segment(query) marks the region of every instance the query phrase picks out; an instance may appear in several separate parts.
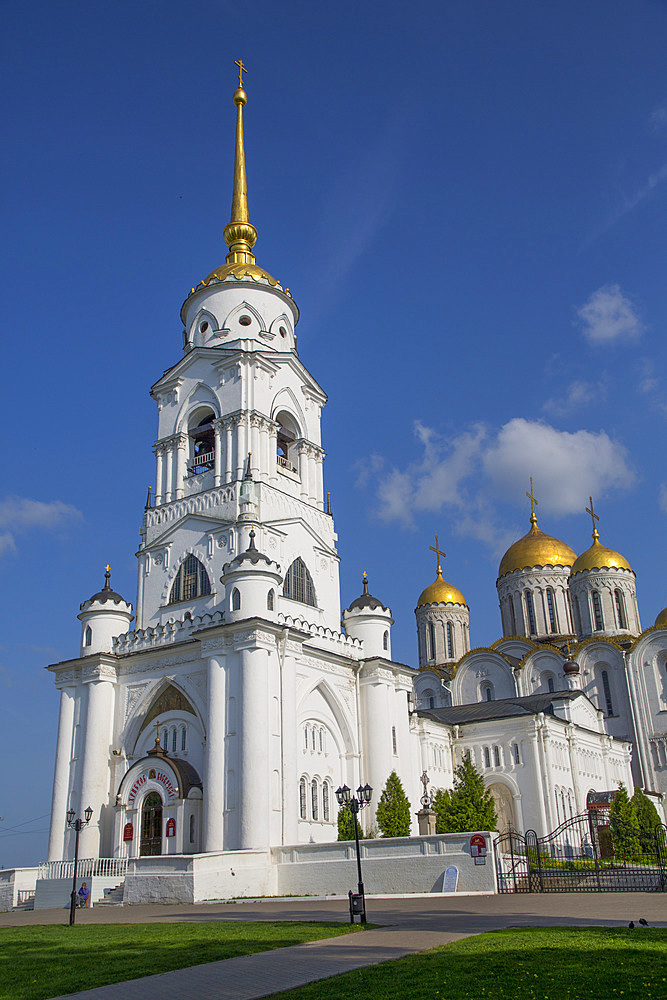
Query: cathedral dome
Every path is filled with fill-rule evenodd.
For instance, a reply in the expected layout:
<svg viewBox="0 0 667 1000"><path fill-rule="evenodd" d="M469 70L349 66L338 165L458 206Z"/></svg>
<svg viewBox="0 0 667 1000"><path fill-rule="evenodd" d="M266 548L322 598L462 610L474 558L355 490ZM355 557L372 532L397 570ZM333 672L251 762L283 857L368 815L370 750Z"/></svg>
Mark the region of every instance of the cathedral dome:
<svg viewBox="0 0 667 1000"><path fill-rule="evenodd" d="M655 622L655 627L667 627L667 606L657 615Z"/></svg>
<svg viewBox="0 0 667 1000"><path fill-rule="evenodd" d="M445 581L439 571L436 580L422 592L418 600L417 608L432 604L458 604L467 607L465 599L461 592L455 587Z"/></svg>
<svg viewBox="0 0 667 1000"><path fill-rule="evenodd" d="M586 570L613 569L622 569L632 571L630 564L621 554L600 544L598 538L594 537L593 544L577 558L572 568L571 576Z"/></svg>
<svg viewBox="0 0 667 1000"><path fill-rule="evenodd" d="M279 281L272 276L257 264L253 263L228 263L217 268L213 271L202 281L202 285L207 286L211 283L223 281L231 276L238 280L249 278L255 281L265 280L269 284L273 286L279 286Z"/></svg>
<svg viewBox="0 0 667 1000"><path fill-rule="evenodd" d="M539 529L534 513L531 517L531 527L528 533L510 546L502 558L498 573L499 578L515 571L527 568L550 566L572 566L576 559L576 554L572 548L564 542L543 532Z"/></svg>

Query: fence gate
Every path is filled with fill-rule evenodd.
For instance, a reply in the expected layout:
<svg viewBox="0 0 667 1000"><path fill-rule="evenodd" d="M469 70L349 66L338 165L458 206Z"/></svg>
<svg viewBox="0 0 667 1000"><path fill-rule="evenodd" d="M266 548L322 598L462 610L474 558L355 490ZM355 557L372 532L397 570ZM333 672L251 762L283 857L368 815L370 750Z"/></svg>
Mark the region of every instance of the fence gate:
<svg viewBox="0 0 667 1000"><path fill-rule="evenodd" d="M494 840L499 892L527 892L667 891L667 828L660 824L651 832L640 831L634 826L615 820L601 822L600 817L593 812L587 812L569 819L547 836L540 837L531 829L523 835L509 829Z"/></svg>

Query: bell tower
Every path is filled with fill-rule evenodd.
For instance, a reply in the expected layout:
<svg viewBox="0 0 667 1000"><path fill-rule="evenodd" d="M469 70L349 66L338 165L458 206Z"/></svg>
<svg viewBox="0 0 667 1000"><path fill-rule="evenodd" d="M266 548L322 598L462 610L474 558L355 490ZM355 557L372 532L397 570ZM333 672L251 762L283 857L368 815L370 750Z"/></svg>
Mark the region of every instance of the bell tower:
<svg viewBox="0 0 667 1000"><path fill-rule="evenodd" d="M253 523L258 547L283 568L284 582L276 597L276 613L338 630L340 619L338 565L333 520L324 503L323 468L320 422L327 395L299 359L295 331L300 313L288 289L257 263L254 248L259 234L250 221L244 140L244 110L248 100L243 84L244 64L239 59L239 83L234 95L236 125L231 217L223 232L228 249L226 261L192 288L181 309L184 354L150 389L158 408L158 432L155 444L155 486L145 510L138 556L137 629L147 629L223 609L228 605L221 570L245 548L248 529Z"/></svg>

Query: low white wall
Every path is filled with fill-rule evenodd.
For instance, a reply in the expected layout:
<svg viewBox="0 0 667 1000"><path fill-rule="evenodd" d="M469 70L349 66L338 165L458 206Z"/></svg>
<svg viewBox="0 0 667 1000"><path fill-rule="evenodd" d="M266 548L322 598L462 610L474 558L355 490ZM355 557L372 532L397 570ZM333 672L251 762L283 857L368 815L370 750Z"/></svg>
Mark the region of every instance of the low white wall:
<svg viewBox="0 0 667 1000"><path fill-rule="evenodd" d="M441 893L445 868L455 865L459 871L457 892L483 891L495 893L495 881L491 833L485 832L488 852L485 865L476 865L470 853L470 834L451 834L419 837L367 840L360 843L363 882L366 893ZM305 895L344 894L350 889L356 892L357 880L356 853L354 841L328 844L274 848L271 853L278 872L278 893L283 894Z"/></svg>
<svg viewBox="0 0 667 1000"><path fill-rule="evenodd" d="M32 868L10 869L0 870L0 912L10 911L18 904L18 891L35 891L38 868Z"/></svg>
<svg viewBox="0 0 667 1000"><path fill-rule="evenodd" d="M276 871L268 851L234 851L199 855L147 857L130 861L126 877L123 902L127 904L154 902L160 903L197 902L238 897L276 895Z"/></svg>
<svg viewBox="0 0 667 1000"><path fill-rule="evenodd" d="M43 909L69 907L71 899L72 878L65 879L39 879L36 883L34 910ZM112 889L121 884L123 880L121 876L97 876L77 878L76 886L77 891L85 880L90 891L89 905L93 905L104 897L105 890Z"/></svg>

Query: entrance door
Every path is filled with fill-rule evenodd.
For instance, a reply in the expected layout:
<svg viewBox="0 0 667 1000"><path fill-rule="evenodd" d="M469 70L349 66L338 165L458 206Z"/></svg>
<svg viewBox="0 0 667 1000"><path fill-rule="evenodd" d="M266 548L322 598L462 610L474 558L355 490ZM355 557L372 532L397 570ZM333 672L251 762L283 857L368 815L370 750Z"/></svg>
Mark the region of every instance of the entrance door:
<svg viewBox="0 0 667 1000"><path fill-rule="evenodd" d="M142 811L140 852L141 856L150 856L161 855L162 851L162 802L160 796L154 792L150 792L143 801Z"/></svg>

